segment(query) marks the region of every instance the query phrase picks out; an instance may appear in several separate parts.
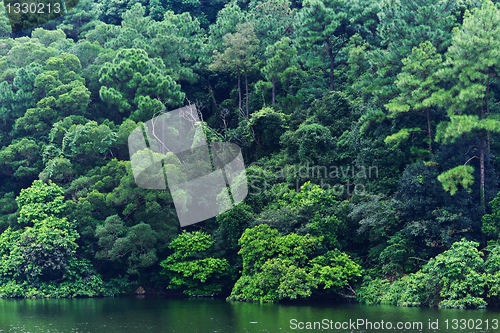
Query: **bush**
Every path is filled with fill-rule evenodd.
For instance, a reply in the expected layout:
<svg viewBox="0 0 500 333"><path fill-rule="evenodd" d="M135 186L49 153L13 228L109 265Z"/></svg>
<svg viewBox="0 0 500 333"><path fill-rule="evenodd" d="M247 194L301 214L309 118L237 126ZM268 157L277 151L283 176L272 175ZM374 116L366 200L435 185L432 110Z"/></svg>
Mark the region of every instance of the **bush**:
<svg viewBox="0 0 500 333"><path fill-rule="evenodd" d="M441 308L485 308L487 304L485 297L498 297L500 288L499 260L497 256L500 252L500 247L494 247L486 263L482 259L483 253L477 250L478 243L463 239L453 244L450 250L444 252L428 262L420 271L404 277L390 284L388 280L379 279L371 280L367 279L357 292L357 300L370 304L389 304L403 306L433 306L437 305Z"/></svg>

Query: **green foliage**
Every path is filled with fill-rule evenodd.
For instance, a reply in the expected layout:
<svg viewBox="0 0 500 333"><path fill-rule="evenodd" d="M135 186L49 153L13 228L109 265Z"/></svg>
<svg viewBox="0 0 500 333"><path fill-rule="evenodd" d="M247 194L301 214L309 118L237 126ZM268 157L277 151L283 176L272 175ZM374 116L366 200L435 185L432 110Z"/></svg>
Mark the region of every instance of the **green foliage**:
<svg viewBox="0 0 500 333"><path fill-rule="evenodd" d="M246 102L246 114L245 118L249 120L249 107L248 84L247 72L253 64L255 60L255 53L260 42L255 34L253 25L250 21L245 23L239 24L238 23L236 31L232 34L228 32L223 38L223 45L224 51L223 53L216 49L214 51L212 64L209 66L210 70L219 71L236 72L238 77L238 87L239 101L238 105L240 110L242 109L242 97L240 81L240 73L242 69L245 74Z"/></svg>
<svg viewBox="0 0 500 333"><path fill-rule="evenodd" d="M211 236L203 232L199 231L190 233L185 231L170 243L169 248L175 252L160 263L163 268L162 274L168 276L169 280L168 288L181 290L188 295L199 295L216 294L220 293L224 285L223 281L229 272L229 264L225 258L218 258L210 257L207 252L213 247L213 240Z"/></svg>
<svg viewBox="0 0 500 333"><path fill-rule="evenodd" d="M500 238L500 199L498 196L489 203L492 209L492 214L485 214L482 218L482 232L489 238L496 239Z"/></svg>
<svg viewBox="0 0 500 333"><path fill-rule="evenodd" d="M49 136L50 140L50 144L45 146L43 155L44 159L45 168L40 175L40 179L45 180L50 179L59 183L67 183L74 179L75 172L81 173L81 170L88 166L102 165L107 162L102 157L116 140L117 134L111 130L108 126L103 124L99 125L94 121L86 122L86 118L70 117L66 117L61 121L54 124Z"/></svg>
<svg viewBox="0 0 500 333"><path fill-rule="evenodd" d="M17 119L15 127L18 131L23 130L36 136L41 136L47 133L53 122L60 117L67 116L71 114L83 115L87 112L87 107L90 101L90 93L84 84L84 81L78 73L81 69L81 65L79 60L75 55L67 53L63 53L58 57L49 58L43 68L45 71L37 75L35 80L34 89L32 93L40 99L37 103L35 108L31 108L27 110L23 117Z"/></svg>
<svg viewBox="0 0 500 333"><path fill-rule="evenodd" d="M10 43L9 47L5 49L2 59L6 63L1 67L6 68L3 66L14 68L26 67L32 63L43 64L50 58L58 55L57 49L50 47L46 47L37 40L33 40L25 37L17 39L14 43ZM1 43L6 43L3 39Z"/></svg>
<svg viewBox="0 0 500 333"><path fill-rule="evenodd" d="M470 134L471 132L484 130L496 132L500 132L500 127L498 124L498 120L490 118L484 119L479 119L479 116L475 115L458 115L454 116L450 116L450 122L442 123L438 126L438 132L436 138L436 140L444 142L453 142L465 134Z"/></svg>
<svg viewBox="0 0 500 333"><path fill-rule="evenodd" d="M3 120L3 126L0 128L7 133L11 130L13 124L16 118L23 116L27 109L35 107L36 103L36 98L33 93L35 81L38 74L42 73L42 67L37 64L33 63L26 67L21 67L16 72L12 84L6 81L0 82L0 115Z"/></svg>
<svg viewBox="0 0 500 333"><path fill-rule="evenodd" d="M429 153L432 153L432 140L431 118L429 114L429 108L437 103L432 98L432 94L439 90L438 84L439 82L436 73L442 63L442 59L441 55L436 53L436 49L428 40L417 47L414 47L410 56L401 61L404 65L395 82L400 91L398 96L385 105L393 117L413 111L425 111L427 120L427 128L423 129L416 128L408 129L402 129L397 133L387 137L384 141L389 144L395 142L397 146L402 140L406 140L409 136L411 132L416 132L420 131L427 132L427 139L429 147Z"/></svg>
<svg viewBox="0 0 500 333"><path fill-rule="evenodd" d="M262 55L271 45L275 45L280 41L284 41L283 36L289 35L295 18L295 11L291 8L291 4L289 0L267 0L265 1L253 1L249 6L248 17L249 21L253 23L257 35L262 42L260 46L261 49L259 53Z"/></svg>
<svg viewBox="0 0 500 333"><path fill-rule="evenodd" d="M454 195L458 190L457 185L461 185L464 189L469 189L469 193L470 191L469 187L474 183L474 178L472 175L474 168L469 165L461 165L463 166L458 166L445 172L438 176L438 179L442 184L444 190L450 192L451 195Z"/></svg>
<svg viewBox="0 0 500 333"><path fill-rule="evenodd" d="M27 225L32 225L39 224L44 220L56 214L56 216L61 216L65 207L63 193L62 189L58 186L52 183L46 184L39 180L33 182L32 187L25 189L24 188L16 199L17 204L20 208L18 222Z"/></svg>
<svg viewBox="0 0 500 333"><path fill-rule="evenodd" d="M90 0L78 0L78 2L74 8L63 15L62 23L58 25L58 29L60 29L64 31L66 35L72 38L77 38L92 30L98 22L97 19L101 12L101 9L98 5L98 3Z"/></svg>
<svg viewBox="0 0 500 333"><path fill-rule="evenodd" d="M101 9L100 13L99 20L109 24L118 25L121 23L123 14L135 4L139 3L143 3L145 2L132 0L133 1L115 0L101 0L97 3L100 5Z"/></svg>
<svg viewBox="0 0 500 333"><path fill-rule="evenodd" d="M198 73L201 59L204 55L203 51L205 47L202 36L203 31L200 27L199 20L188 12L177 14L169 11L163 14L163 20L155 24L151 24L147 35L153 36L146 49L151 56L160 57L167 65L167 73L174 79L179 81L183 80L193 84L200 78Z"/></svg>
<svg viewBox="0 0 500 333"><path fill-rule="evenodd" d="M420 128L406 128L402 129L398 132L389 136L384 139L384 142L389 145L392 145L392 148L399 146L401 142L409 138L411 134L417 132L421 131Z"/></svg>
<svg viewBox="0 0 500 333"><path fill-rule="evenodd" d="M1 173L6 175L15 177L19 179L27 180L35 178L40 169L41 165L40 146L33 140L24 138L19 141L14 142L0 150L0 163Z"/></svg>
<svg viewBox="0 0 500 333"><path fill-rule="evenodd" d="M307 65L320 70L329 77L329 88L331 92L334 88L334 80L335 70L338 65L337 55L340 53L350 37L346 9L348 2L341 0L307 0L303 2L303 6L297 15L296 24L299 45L304 51L306 56L305 61Z"/></svg>
<svg viewBox="0 0 500 333"><path fill-rule="evenodd" d="M286 115L282 113L278 112L271 108L264 108L258 111L257 111L251 115L248 125L252 127L256 142L264 151L269 153L279 148L279 142L281 135L286 131Z"/></svg>
<svg viewBox="0 0 500 333"><path fill-rule="evenodd" d="M83 125L73 125L65 134L62 143L61 152L69 156L78 156L81 162L90 159L95 156L96 153L105 153L108 149L116 140L116 133L112 132L108 126L103 124L99 125L95 121L91 121Z"/></svg>
<svg viewBox="0 0 500 333"><path fill-rule="evenodd" d="M271 83L272 91L272 103L274 106L276 99L276 85L279 81L283 87L286 87L287 94L292 94L291 87L294 78L297 78L301 76L305 76L305 72L299 66L297 55L297 51L290 38L288 37L283 37L274 44L267 46L265 53L267 59L266 64L261 70L266 79Z"/></svg>
<svg viewBox="0 0 500 333"><path fill-rule="evenodd" d="M350 129L352 122L356 121L355 107L350 99L341 91L332 91L327 94L324 94L322 99L315 100L312 104L308 111L314 116L314 121L329 128L333 137L340 138L344 132Z"/></svg>
<svg viewBox="0 0 500 333"><path fill-rule="evenodd" d="M325 152L327 152L333 148L333 141L331 136L331 132L327 127L314 123L302 126L294 132L287 132L281 137L281 141L288 151L288 156L303 163L309 162L316 165L325 165Z"/></svg>
<svg viewBox="0 0 500 333"><path fill-rule="evenodd" d="M138 268L152 266L157 260L156 250L154 246L158 238L156 232L152 230L151 226L142 222L127 229L118 215L108 216L103 225L97 225L95 236L98 240L98 244L101 249L97 254L97 258L112 261L117 261L121 263L125 263L128 267L127 274L138 274Z"/></svg>
<svg viewBox="0 0 500 333"><path fill-rule="evenodd" d="M386 279L378 279L380 278L372 279L370 275L366 275L362 278L365 280L363 283L356 291L357 300L370 305L375 304L381 304L382 302L381 298L386 295L391 293L387 290L389 290L391 286L390 282Z"/></svg>
<svg viewBox="0 0 500 333"><path fill-rule="evenodd" d="M482 259L483 253L477 250L478 243L464 240L454 243L450 249L431 259L419 272L411 274L391 284L387 281L379 280L368 281L359 289L358 297L368 303L383 303L404 306L411 306L434 305L438 303L440 308L458 308L462 309L471 307L480 308L485 308L487 304L484 298L498 295L497 291L498 249L494 246L486 262Z"/></svg>
<svg viewBox="0 0 500 333"><path fill-rule="evenodd" d="M472 242L468 242L464 239L454 244L450 250L438 255L435 259L430 261L424 268L424 272L437 277L442 285L440 296L444 298L438 305L443 308L463 308L467 306L474 306L480 308L485 307L487 304L481 296L484 294L486 285L486 277L484 273L484 260L481 258L483 254L477 250L478 243Z"/></svg>
<svg viewBox="0 0 500 333"><path fill-rule="evenodd" d="M301 187L299 192L292 190L288 190L279 196L276 203L271 204L260 214L255 219L255 224L266 224L273 228L276 228L281 234L285 235L293 232L302 235L310 234L317 237L323 237L323 246L328 249L336 248L341 244L346 247L347 240L342 240L338 239L340 235L345 237L348 232L335 215L336 207L338 203L333 195L322 189L317 185L307 182Z"/></svg>
<svg viewBox="0 0 500 333"><path fill-rule="evenodd" d="M436 277L432 277L420 272L405 276L398 280L391 282L385 279L373 279L375 280L366 279L365 283L357 290L357 297L359 301L369 304L380 304L404 306L405 307L418 306L425 304L432 306L436 305L439 301L439 281Z"/></svg>
<svg viewBox="0 0 500 333"><path fill-rule="evenodd" d="M216 246L224 251L224 255L230 262L242 259L236 254L239 250L238 240L245 230L248 227L255 217L251 207L245 203L241 203L232 209L222 214L217 216L218 227L214 236Z"/></svg>
<svg viewBox="0 0 500 333"><path fill-rule="evenodd" d="M243 274L233 287L229 300L268 302L272 302L287 299L297 299L310 297L313 292L320 290L329 290L339 293L346 287L350 290L350 282L361 275L361 267L352 261L345 253L335 250L318 255L316 248L320 246L323 237L314 237L310 235L300 236L294 233L283 236L276 229L272 229L265 223L245 231L239 241L241 248L240 253L243 259Z"/></svg>
<svg viewBox="0 0 500 333"><path fill-rule="evenodd" d="M138 2L123 14L123 21L121 27L115 31L111 26L108 34L103 31L93 34L92 39L99 37L101 44L114 50L123 49L144 49L150 58L160 58L166 64L164 73L176 81L186 81L194 84L199 78L198 74L199 68L199 58L203 56L204 45L199 20L188 12L176 14L171 11L164 11L156 22L145 16L146 8Z"/></svg>
<svg viewBox="0 0 500 333"><path fill-rule="evenodd" d="M300 299L332 293L346 296L362 272L355 258L369 271L357 292L359 301L407 306L476 307L498 303L500 287L498 238L500 234L497 201L498 132L498 68L500 12L495 1L413 0L384 1L360 0L217 0L207 1L185 0L82 0L65 2L70 11L58 20L22 34L12 35L4 6L0 5L0 233L0 297L66 297L112 295L137 283L150 290L176 289L190 295L232 293L230 299L261 301ZM171 191L139 188L131 169L128 137L133 130L156 115L186 104L197 105L203 131L197 132L196 143L204 133L208 142L229 141L240 145L247 169L249 194L242 204L198 225L203 233L190 226L181 235ZM173 153L155 154L169 174L174 170L180 183L187 181L186 166ZM462 239L491 241L483 255ZM147 148L133 157L148 162L151 153ZM338 196L333 183L351 187ZM353 182L364 191L352 195ZM185 202L197 197L184 194ZM20 28L19 15L12 23Z"/></svg>
<svg viewBox="0 0 500 333"><path fill-rule="evenodd" d="M5 7L3 6L4 5L0 6L0 36L8 36L12 31L8 17L6 11Z"/></svg>
<svg viewBox="0 0 500 333"><path fill-rule="evenodd" d="M217 18L215 23L210 26L210 31L208 43L213 50L219 50L223 47L224 41L223 37L227 34L231 34L236 32L237 25L245 22L246 18L246 14L236 3L231 1L224 6L217 14Z"/></svg>
<svg viewBox="0 0 500 333"><path fill-rule="evenodd" d="M31 187L22 191L16 200L20 210L18 222L25 227L16 230L9 228L0 235L0 253L2 260L0 267L0 297L58 297L97 296L105 293L104 285L100 276L96 274L88 259L81 259L76 256L78 246L76 241L79 237L74 223L61 216L65 206L63 202L62 189L56 185L35 181Z"/></svg>
<svg viewBox="0 0 500 333"><path fill-rule="evenodd" d="M37 28L35 29L34 29L31 35L33 39L34 38L38 39L39 42L47 47L51 45L52 43L56 43L61 40L66 39L66 35L63 31L58 29L53 31L47 30L41 28Z"/></svg>
<svg viewBox="0 0 500 333"><path fill-rule="evenodd" d="M451 121L439 124L436 139L446 142L455 140L466 134L479 137L480 181L479 195L481 199L481 208L485 210L485 178L484 174L485 154L485 140L490 132L499 133L498 121L491 116L491 106L495 99L490 90L490 83L492 75L497 75L498 69L496 53L500 51L500 42L492 37L498 35L500 27L500 10L490 1L485 1L480 8L475 8L472 12L466 11L462 27L454 29L452 44L449 49L444 67L438 75L445 79L456 81L454 85L448 90L443 89L435 93L435 98L442 106L446 101L449 105L448 112ZM451 177L446 177L447 181Z"/></svg>
<svg viewBox="0 0 500 333"><path fill-rule="evenodd" d="M381 47L371 47L364 57L368 63L368 71L354 84L354 88L363 88L362 94L375 97L375 100L385 103L394 98L400 93L398 86L394 83L404 64L402 60L410 55L413 48L427 41L437 48L437 52L441 54L445 52L450 43L451 30L457 23L456 12L461 1L453 0L440 1L424 0L415 1L411 0L401 0L399 1L381 2L381 10L377 15L380 21L376 28Z"/></svg>
<svg viewBox="0 0 500 333"><path fill-rule="evenodd" d="M428 40L417 47L414 47L410 56L402 60L403 66L401 73L397 77L396 84L402 91L399 96L390 103L386 105L391 113L403 112L407 112L412 108L416 110L424 109L432 105L431 98L432 93L438 90L437 83L437 79L434 75L442 61L442 56L436 52L436 49Z"/></svg>
<svg viewBox="0 0 500 333"><path fill-rule="evenodd" d="M145 51L138 49L123 49L117 53L112 63L106 63L101 69L99 73L99 81L102 85L99 92L101 99L109 105L117 108L119 112L137 121L145 121L152 117L155 113L163 110L163 105L160 100L169 105L174 106L179 105L184 98L184 93L180 92L180 86L175 83L170 76L162 74L165 70L165 64L160 58L150 59Z"/></svg>

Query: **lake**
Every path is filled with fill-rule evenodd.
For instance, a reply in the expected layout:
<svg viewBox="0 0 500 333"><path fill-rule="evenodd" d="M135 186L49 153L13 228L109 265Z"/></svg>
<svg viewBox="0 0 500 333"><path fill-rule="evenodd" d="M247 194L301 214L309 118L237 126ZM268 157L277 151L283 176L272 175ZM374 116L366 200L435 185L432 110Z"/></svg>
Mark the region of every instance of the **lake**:
<svg viewBox="0 0 500 333"><path fill-rule="evenodd" d="M121 297L117 298L16 300L0 299L0 332L41 332L100 333L173 332L177 333L208 332L230 333L261 332L412 332L499 332L500 310L441 310L433 308L404 308L389 306L371 306L355 304L303 303L273 304L259 304L232 302L218 299L193 298L189 299L169 299L149 297Z"/></svg>

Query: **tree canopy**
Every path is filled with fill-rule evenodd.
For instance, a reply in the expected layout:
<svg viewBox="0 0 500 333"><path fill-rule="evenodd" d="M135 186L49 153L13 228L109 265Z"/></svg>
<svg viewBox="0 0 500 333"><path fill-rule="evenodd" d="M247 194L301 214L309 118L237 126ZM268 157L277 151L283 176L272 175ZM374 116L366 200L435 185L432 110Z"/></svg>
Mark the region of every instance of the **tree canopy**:
<svg viewBox="0 0 500 333"><path fill-rule="evenodd" d="M40 22L30 13L6 13L9 1L0 6L0 289L0 297L93 297L133 291L139 286L155 294L216 295L238 301L274 302L318 298L413 306L429 305L445 308L480 308L499 304L500 197L497 172L500 167L499 113L500 5L498 1L411 0L217 0L207 1L139 0L65 0L66 14L47 16ZM248 195L232 209L197 224L180 227L177 211L201 198L172 188L146 189L136 182L132 165L139 158L158 159L165 175L179 174L176 183L199 181L206 175L192 170L201 155L168 151L167 145L154 154L147 148L130 157L129 135L147 130L143 124L162 114L189 105L197 114L182 113L192 124L188 132L196 136L195 144L227 142L238 145L244 161ZM173 123L162 132L173 140L186 139ZM207 185L207 196L237 198L232 189L221 194ZM140 145L155 148L156 142L146 135ZM205 156L212 161L216 156L213 144Z"/></svg>

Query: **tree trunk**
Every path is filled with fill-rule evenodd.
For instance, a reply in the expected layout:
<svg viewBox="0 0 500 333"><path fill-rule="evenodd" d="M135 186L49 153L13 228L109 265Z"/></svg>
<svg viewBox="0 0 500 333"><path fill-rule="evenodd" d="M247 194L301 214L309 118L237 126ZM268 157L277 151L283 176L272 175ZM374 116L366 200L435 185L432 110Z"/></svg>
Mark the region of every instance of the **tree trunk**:
<svg viewBox="0 0 500 333"><path fill-rule="evenodd" d="M247 121L249 118L249 99L248 84L247 69L246 67L244 68L245 76L246 94L246 115Z"/></svg>
<svg viewBox="0 0 500 333"><path fill-rule="evenodd" d="M275 103L275 91L276 81L274 78L272 81L272 104L274 107Z"/></svg>
<svg viewBox="0 0 500 333"><path fill-rule="evenodd" d="M239 103L239 108L241 111L242 105L242 101L241 86L240 71L239 67L237 70L238 84Z"/></svg>
<svg viewBox="0 0 500 333"><path fill-rule="evenodd" d="M429 144L429 149L431 156L432 154L432 137L431 128L429 112L429 107L427 107L426 113L428 129L427 132L428 132Z"/></svg>
<svg viewBox="0 0 500 333"><path fill-rule="evenodd" d="M330 70L329 74L330 82L330 91L333 91L334 87L334 79L333 81L334 75L334 64L335 58L333 54L333 47L330 40L328 39L327 38L328 55L329 53L330 63Z"/></svg>
<svg viewBox="0 0 500 333"><path fill-rule="evenodd" d="M488 136L487 140L488 144L488 155L491 151L491 142L490 135L490 131L488 131Z"/></svg>
<svg viewBox="0 0 500 333"><path fill-rule="evenodd" d="M486 101L487 117L491 116L490 115L490 111L489 102L488 98L490 89L489 74L488 77L487 82ZM487 143L488 153L490 153L490 132L488 129L487 134Z"/></svg>
<svg viewBox="0 0 500 333"><path fill-rule="evenodd" d="M484 164L485 155L484 148L485 142L484 138L484 134L485 133L481 132L480 137L480 203L483 214L485 210L485 183Z"/></svg>
<svg viewBox="0 0 500 333"><path fill-rule="evenodd" d="M484 170L485 148L485 137L483 128L480 131L480 204L483 215L485 211L485 179ZM481 106L480 119L483 120L484 118L484 109L482 105ZM486 101L487 117L489 114L488 100ZM488 82L488 86L487 90L489 90L489 79ZM489 132L488 135L489 137Z"/></svg>

